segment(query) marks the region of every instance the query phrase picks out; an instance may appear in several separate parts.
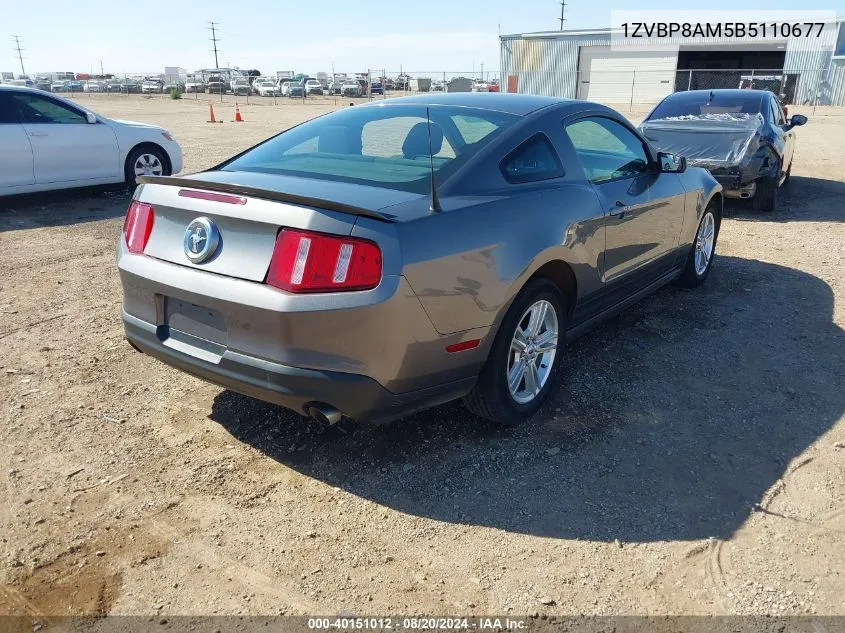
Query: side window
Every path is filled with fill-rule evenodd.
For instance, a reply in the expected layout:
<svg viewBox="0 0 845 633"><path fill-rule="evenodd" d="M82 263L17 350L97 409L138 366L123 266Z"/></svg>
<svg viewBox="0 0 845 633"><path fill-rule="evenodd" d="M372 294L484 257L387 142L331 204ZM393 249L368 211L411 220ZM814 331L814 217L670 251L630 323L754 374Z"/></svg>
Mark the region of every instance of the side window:
<svg viewBox="0 0 845 633"><path fill-rule="evenodd" d="M0 92L0 124L19 123L19 116L17 110L16 104L13 102L11 94L3 92Z"/></svg>
<svg viewBox="0 0 845 633"><path fill-rule="evenodd" d="M564 176L564 171L559 158L548 138L543 133L537 133L507 155L500 163L501 170L506 180L511 183L522 183L540 181Z"/></svg>
<svg viewBox="0 0 845 633"><path fill-rule="evenodd" d="M46 98L36 94L24 93L16 93L13 98L17 103L23 123L32 124L44 123L63 124L87 124L87 120L84 114L74 108L54 100Z"/></svg>
<svg viewBox="0 0 845 633"><path fill-rule="evenodd" d="M622 178L633 177L649 170L649 159L641 139L619 122L603 117L585 117L565 126L565 131L573 145L583 167L586 177L594 184Z"/></svg>
<svg viewBox="0 0 845 633"><path fill-rule="evenodd" d="M770 100L773 113L773 122L777 125L784 125L786 121L781 107L779 103L776 98L771 98Z"/></svg>
<svg viewBox="0 0 845 633"><path fill-rule="evenodd" d="M467 115L453 115L451 118L466 144L472 144L484 138L499 129L495 123L489 120Z"/></svg>

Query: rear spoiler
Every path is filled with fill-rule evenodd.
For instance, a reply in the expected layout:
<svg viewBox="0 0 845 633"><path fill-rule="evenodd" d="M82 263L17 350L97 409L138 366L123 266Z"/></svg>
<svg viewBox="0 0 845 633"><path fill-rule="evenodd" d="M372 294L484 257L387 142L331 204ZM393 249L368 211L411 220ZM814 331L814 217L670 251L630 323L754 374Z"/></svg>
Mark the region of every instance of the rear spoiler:
<svg viewBox="0 0 845 633"><path fill-rule="evenodd" d="M135 181L139 184L154 184L212 191L245 196L260 199L288 203L370 218L386 222L394 222L395 216L330 200L305 196L235 184L214 182L175 177L153 176L141 176Z"/></svg>

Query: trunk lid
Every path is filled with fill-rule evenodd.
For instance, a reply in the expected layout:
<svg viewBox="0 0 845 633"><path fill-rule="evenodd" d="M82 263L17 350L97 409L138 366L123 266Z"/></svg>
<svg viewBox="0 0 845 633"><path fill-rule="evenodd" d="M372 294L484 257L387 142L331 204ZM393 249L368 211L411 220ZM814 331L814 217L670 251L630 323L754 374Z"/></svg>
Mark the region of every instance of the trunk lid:
<svg viewBox="0 0 845 633"><path fill-rule="evenodd" d="M291 182L299 179L261 174L246 174L230 172L211 172L183 178L141 177L135 199L154 207L154 223L144 254L154 258L227 276L258 282L265 280L279 228L286 227L344 236L350 235L359 217L363 216L385 222L393 221L392 216L377 210L382 204L403 202L407 196L419 199L418 195L339 183L317 182L320 197L310 197L316 187L313 180L310 190ZM219 237L217 248L203 261L194 263L187 255L186 236L190 224L199 218L206 218L216 227ZM358 189L373 189L367 193Z"/></svg>

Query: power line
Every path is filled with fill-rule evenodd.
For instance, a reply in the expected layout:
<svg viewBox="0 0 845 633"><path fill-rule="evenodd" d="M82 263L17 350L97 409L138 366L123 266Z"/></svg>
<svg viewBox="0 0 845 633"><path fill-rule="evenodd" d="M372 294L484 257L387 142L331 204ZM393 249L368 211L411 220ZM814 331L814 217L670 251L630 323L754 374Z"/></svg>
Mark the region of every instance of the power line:
<svg viewBox="0 0 845 633"><path fill-rule="evenodd" d="M216 35L216 29L219 25L219 23L212 21L207 22L210 26L208 27L212 34L212 36L210 39L213 43L213 49L215 60L215 69L219 68L218 57L218 52L217 43L219 40Z"/></svg>
<svg viewBox="0 0 845 633"><path fill-rule="evenodd" d="M26 75L24 67L23 59L22 54L22 50L20 46L20 36L16 35L13 35L12 38L15 42L15 49L17 52L21 68L22 75Z"/></svg>
<svg viewBox="0 0 845 633"><path fill-rule="evenodd" d="M560 1L561 9L561 14L559 19L560 23L560 30L563 31L564 29L564 24L566 20L565 15L565 10L566 4L565 0Z"/></svg>

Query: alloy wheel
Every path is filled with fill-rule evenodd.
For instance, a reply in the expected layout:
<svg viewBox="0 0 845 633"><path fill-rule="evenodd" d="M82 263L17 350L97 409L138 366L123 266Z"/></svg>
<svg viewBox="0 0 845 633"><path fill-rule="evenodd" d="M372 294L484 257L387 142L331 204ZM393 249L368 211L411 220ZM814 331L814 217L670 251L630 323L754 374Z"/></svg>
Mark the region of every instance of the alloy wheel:
<svg viewBox="0 0 845 633"><path fill-rule="evenodd" d="M712 211L707 211L702 219L696 240L695 247L695 266L696 274L700 276L705 273L712 257L713 253L715 238L715 219Z"/></svg>
<svg viewBox="0 0 845 633"><path fill-rule="evenodd" d="M518 404L526 404L534 400L548 381L553 365L559 338L559 326L556 310L548 300L539 300L528 308L518 323L511 342L506 370L508 387L511 396Z"/></svg>

